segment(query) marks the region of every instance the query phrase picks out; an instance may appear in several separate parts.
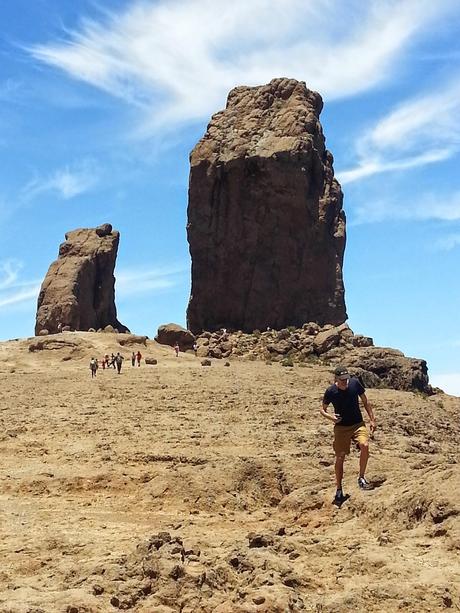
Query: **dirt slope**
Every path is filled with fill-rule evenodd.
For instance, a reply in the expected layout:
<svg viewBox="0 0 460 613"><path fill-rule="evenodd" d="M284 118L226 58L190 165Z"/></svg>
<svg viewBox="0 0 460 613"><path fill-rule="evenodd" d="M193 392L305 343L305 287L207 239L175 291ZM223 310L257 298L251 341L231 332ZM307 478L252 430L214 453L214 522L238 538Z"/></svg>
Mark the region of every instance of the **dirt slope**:
<svg viewBox="0 0 460 613"><path fill-rule="evenodd" d="M5 613L102 612L122 610L141 612L250 612L435 611L460 609L460 473L457 462L460 399L441 394L431 397L388 390L368 390L376 411L378 427L372 446L368 475L379 486L372 492L359 492L356 482L358 455L353 451L345 466L345 490L351 496L340 510L331 504L334 489L331 427L319 417L318 407L331 373L326 368L271 365L262 362L213 360L211 367L201 367L199 359L149 341L147 346L120 347L114 334L67 333L47 338L67 341L65 347L29 352L30 339L0 343L1 421L0 612ZM121 350L126 359L120 376L113 370L99 371L96 380L90 380L89 357ZM130 352L139 348L144 356L158 358L158 365L131 368Z"/></svg>

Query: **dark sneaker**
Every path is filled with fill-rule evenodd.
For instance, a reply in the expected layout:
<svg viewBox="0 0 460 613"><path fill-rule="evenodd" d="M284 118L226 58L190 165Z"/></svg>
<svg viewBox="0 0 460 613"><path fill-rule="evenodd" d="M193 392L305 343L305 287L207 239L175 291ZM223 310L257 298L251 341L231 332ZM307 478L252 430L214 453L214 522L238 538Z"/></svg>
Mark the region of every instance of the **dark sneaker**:
<svg viewBox="0 0 460 613"><path fill-rule="evenodd" d="M367 481L364 477L359 477L358 480L358 484L360 489L365 490L370 490L374 489L372 484Z"/></svg>
<svg viewBox="0 0 460 613"><path fill-rule="evenodd" d="M340 488L340 490L337 490L334 499L334 504L338 504L339 505L343 503L347 498L348 497L344 496L343 492Z"/></svg>

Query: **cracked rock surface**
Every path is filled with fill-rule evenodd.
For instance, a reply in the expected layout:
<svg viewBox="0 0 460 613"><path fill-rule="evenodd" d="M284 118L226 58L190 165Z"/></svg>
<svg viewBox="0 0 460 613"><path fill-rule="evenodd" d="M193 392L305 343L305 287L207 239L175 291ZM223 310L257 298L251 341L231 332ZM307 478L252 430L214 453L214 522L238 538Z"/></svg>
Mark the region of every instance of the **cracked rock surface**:
<svg viewBox="0 0 460 613"><path fill-rule="evenodd" d="M251 332L269 326L278 330L289 325L300 326L305 322L340 324L346 320L342 267L345 244L345 216L342 206L343 195L339 184L334 177L332 154L327 150L319 118L322 107L321 95L306 88L305 83L280 77L260 87L237 87L229 93L226 109L212 116L206 133L191 153L187 232L192 262L192 286L187 315L188 327L193 333L216 330L223 327Z"/></svg>

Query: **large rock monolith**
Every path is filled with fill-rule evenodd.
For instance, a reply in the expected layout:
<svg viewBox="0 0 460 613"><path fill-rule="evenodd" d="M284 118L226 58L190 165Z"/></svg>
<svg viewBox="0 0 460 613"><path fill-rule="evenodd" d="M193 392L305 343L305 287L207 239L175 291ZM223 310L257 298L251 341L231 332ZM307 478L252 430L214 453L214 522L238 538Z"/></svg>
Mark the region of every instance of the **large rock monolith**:
<svg viewBox="0 0 460 613"><path fill-rule="evenodd" d="M204 136L191 153L188 216L188 238L192 263L192 285L187 317L188 328L195 333L222 328L250 331L301 325L305 322L340 324L346 320L342 267L345 244L345 215L342 209L343 194L333 172L333 156L327 151L319 117L323 103L320 95L306 88L305 83L290 79L274 79L267 85L256 87L237 87L230 92L225 110L214 115Z"/></svg>
<svg viewBox="0 0 460 613"><path fill-rule="evenodd" d="M42 284L38 299L35 330L36 335L43 329L47 329L52 334L64 329L81 330L98 329L110 325L120 331L127 331L126 327L118 321L115 303L115 282L114 271L119 241L119 231L113 231L111 224L105 224L94 229L78 229L67 233L65 242L60 245L58 258L51 265Z"/></svg>

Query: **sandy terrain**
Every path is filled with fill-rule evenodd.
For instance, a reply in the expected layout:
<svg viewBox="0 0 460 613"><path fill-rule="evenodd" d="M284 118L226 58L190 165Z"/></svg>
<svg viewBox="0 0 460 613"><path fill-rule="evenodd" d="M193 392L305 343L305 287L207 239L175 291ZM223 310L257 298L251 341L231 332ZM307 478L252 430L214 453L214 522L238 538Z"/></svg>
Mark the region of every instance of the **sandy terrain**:
<svg viewBox="0 0 460 613"><path fill-rule="evenodd" d="M75 345L29 353L30 339L0 343L1 404L1 521L0 612L23 613L134 611L158 613L292 611L336 612L349 611L424 611L460 610L460 473L457 461L460 399L440 394L431 397L389 390L368 390L376 411L378 428L371 451L368 476L378 487L372 492L360 492L356 486L358 452L353 451L345 466L345 491L351 496L340 510L331 504L334 491L331 425L321 419L318 411L322 394L331 377L328 369L313 366L289 368L252 361L232 360L229 367L214 359L211 367L202 367L199 359L150 342L142 354L159 359L157 366L130 367L131 347L120 348L114 334L68 333L54 336ZM121 375L109 368L91 381L88 358L121 349L126 358Z"/></svg>

